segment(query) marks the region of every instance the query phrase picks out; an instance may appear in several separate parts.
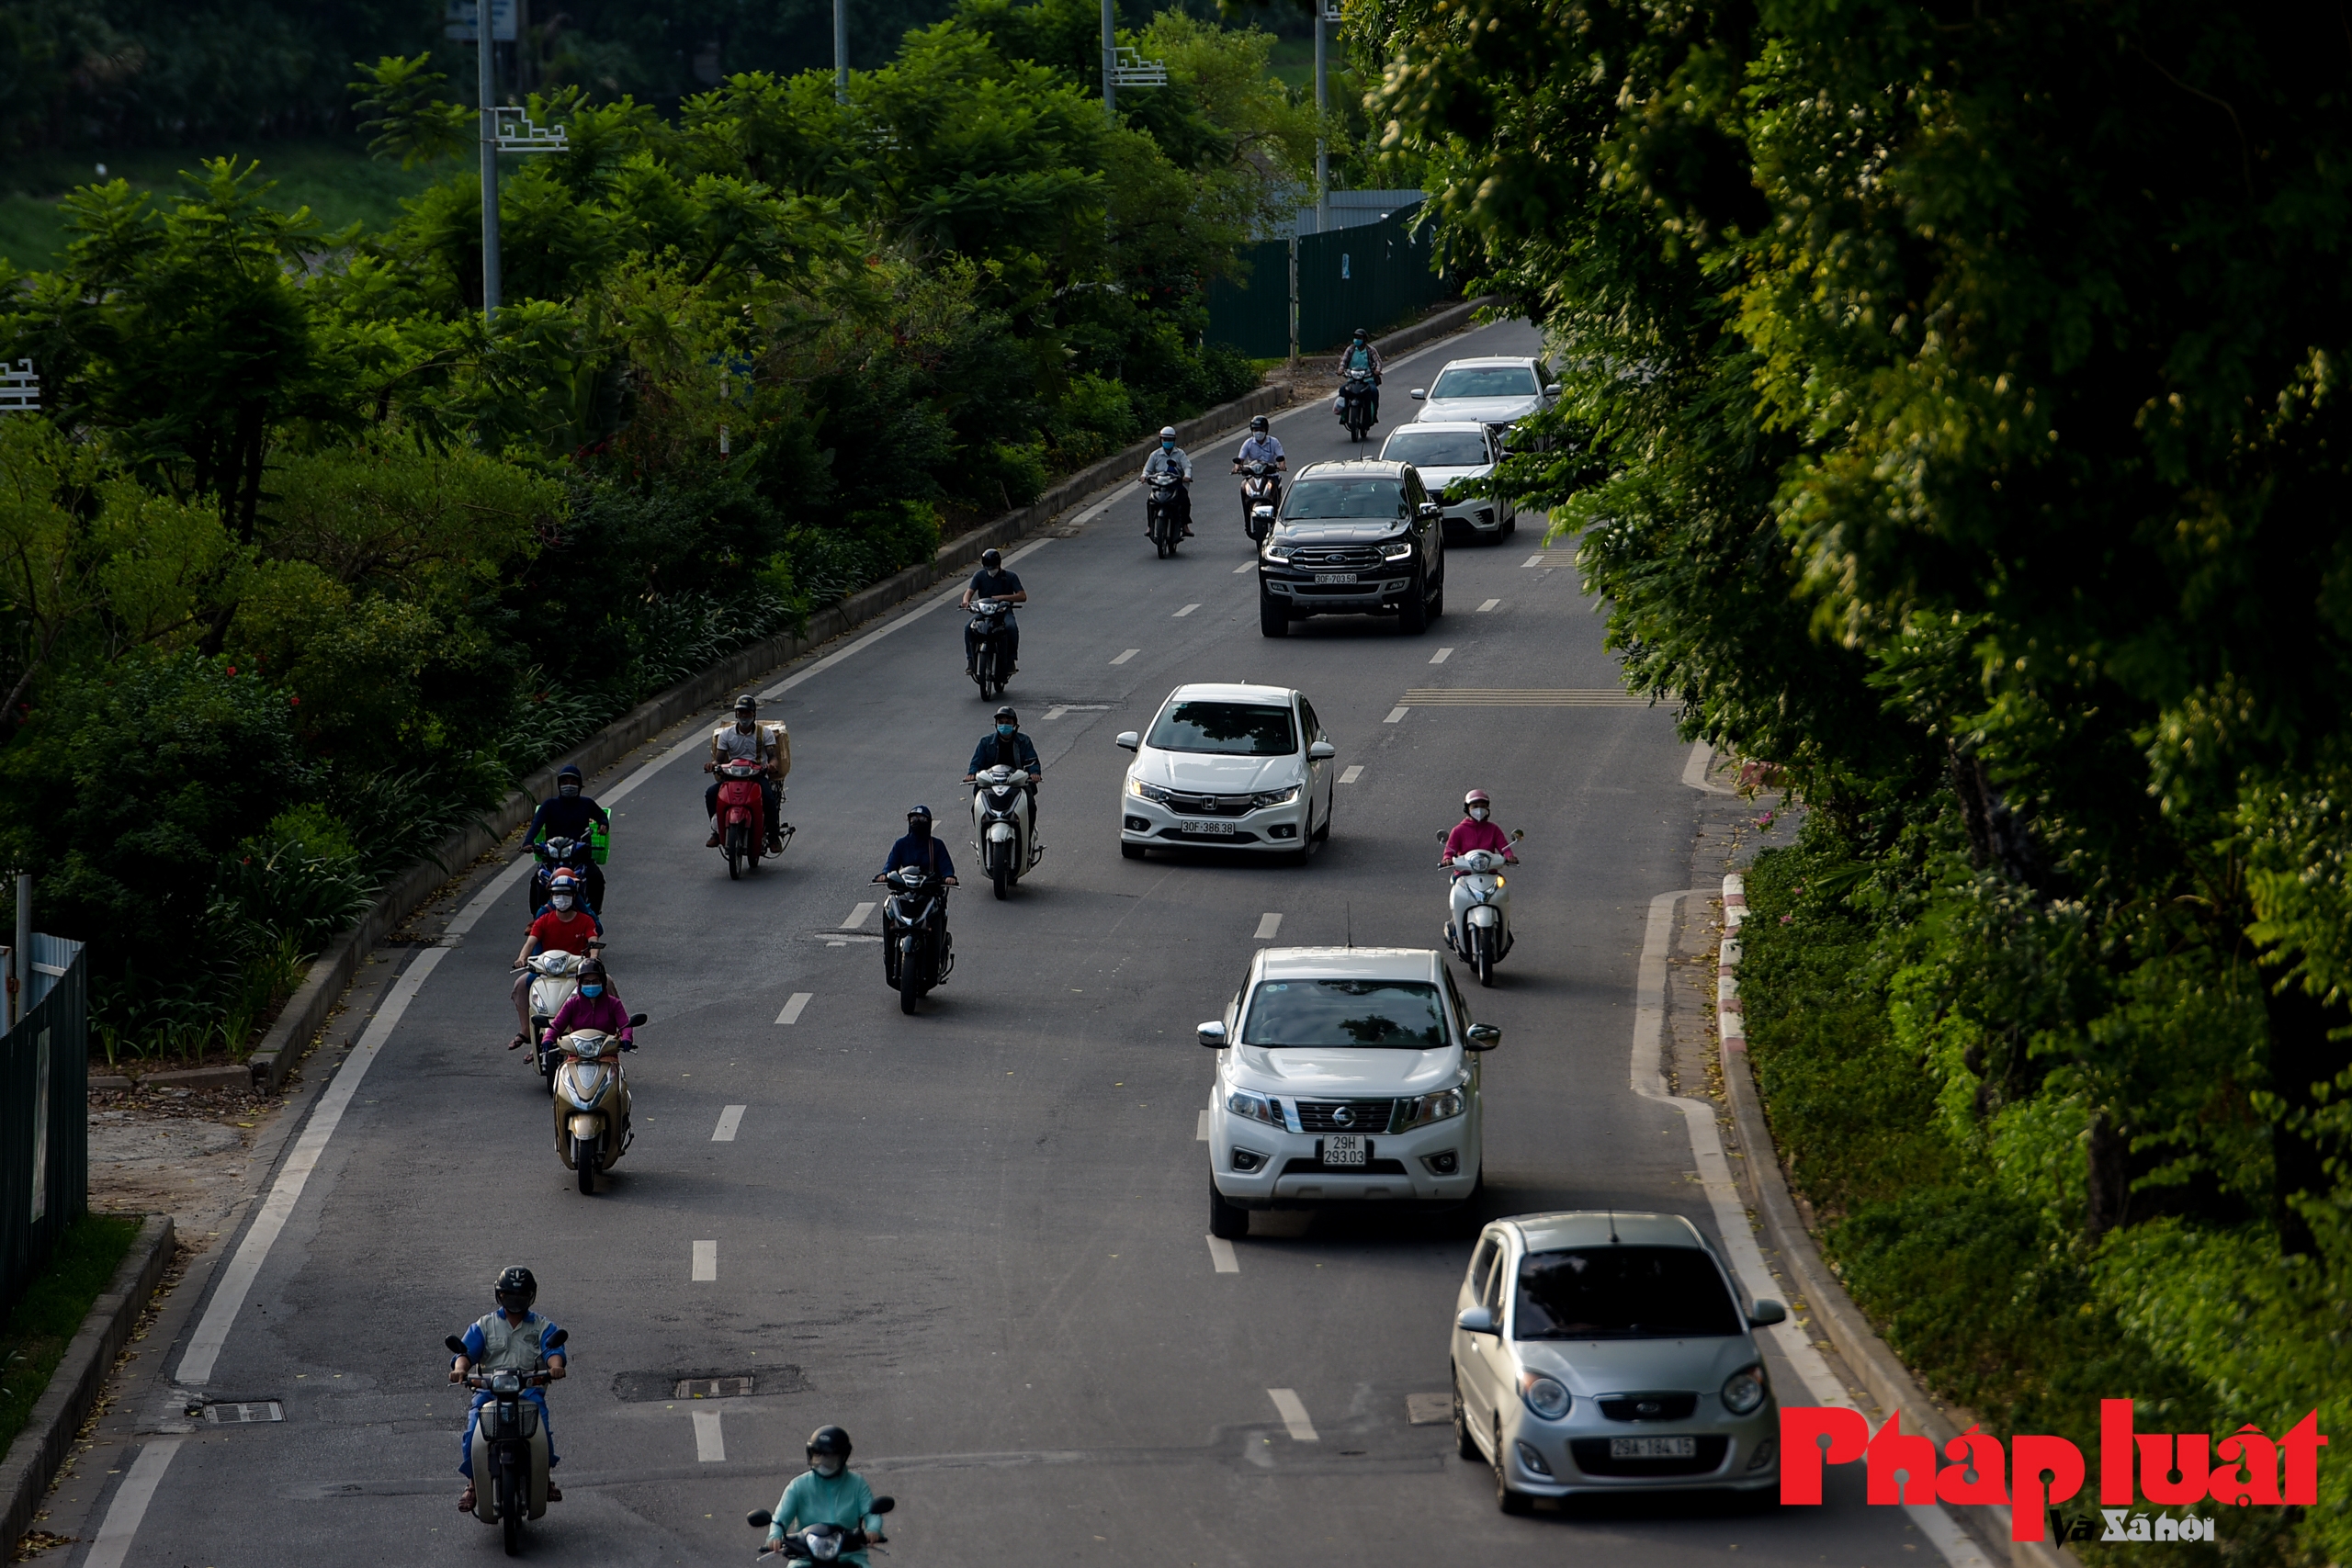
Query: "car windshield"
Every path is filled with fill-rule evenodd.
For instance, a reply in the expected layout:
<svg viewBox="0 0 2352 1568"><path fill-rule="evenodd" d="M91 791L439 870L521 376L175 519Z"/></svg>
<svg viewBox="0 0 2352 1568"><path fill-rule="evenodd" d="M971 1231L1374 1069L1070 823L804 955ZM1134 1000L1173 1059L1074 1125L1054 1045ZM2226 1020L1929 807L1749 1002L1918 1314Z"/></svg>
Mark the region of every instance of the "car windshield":
<svg viewBox="0 0 2352 1568"><path fill-rule="evenodd" d="M1292 714L1288 706L1228 701L1172 700L1154 723L1147 744L1162 750L1249 756L1287 755L1299 750Z"/></svg>
<svg viewBox="0 0 2352 1568"><path fill-rule="evenodd" d="M1352 518L1391 520L1404 515L1401 484L1396 479L1385 478L1359 478L1355 479L1303 479L1293 488L1283 505L1284 519Z"/></svg>
<svg viewBox="0 0 2352 1568"><path fill-rule="evenodd" d="M1352 978L1261 982L1252 994L1242 1043L1272 1047L1388 1047L1419 1050L1442 1049L1448 1043L1437 987L1428 982Z"/></svg>
<svg viewBox="0 0 2352 1568"><path fill-rule="evenodd" d="M1440 377L1430 392L1432 399L1478 399L1536 395L1539 390L1532 369L1522 366L1469 367L1448 368Z"/></svg>
<svg viewBox="0 0 2352 1568"><path fill-rule="evenodd" d="M1695 1247L1613 1246L1535 1252L1521 1260L1518 1282L1514 1336L1521 1339L1619 1339L1721 1337L1741 1333L1744 1323L1710 1256Z"/></svg>
<svg viewBox="0 0 2352 1568"><path fill-rule="evenodd" d="M1485 466L1489 460L1482 436L1475 431L1421 431L1403 430L1393 434L1383 447L1383 459L1410 462L1424 468L1462 468Z"/></svg>

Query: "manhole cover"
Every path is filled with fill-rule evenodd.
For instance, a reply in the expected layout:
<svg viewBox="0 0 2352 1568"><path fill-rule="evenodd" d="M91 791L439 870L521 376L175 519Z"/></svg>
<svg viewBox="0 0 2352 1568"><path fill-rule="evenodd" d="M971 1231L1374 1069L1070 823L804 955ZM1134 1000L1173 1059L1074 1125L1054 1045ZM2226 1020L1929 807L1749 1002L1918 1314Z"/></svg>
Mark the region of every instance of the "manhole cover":
<svg viewBox="0 0 2352 1568"><path fill-rule="evenodd" d="M621 1372L613 1377L613 1394L625 1402L663 1402L781 1394L806 1391L810 1386L798 1367L787 1364L747 1371L669 1370Z"/></svg>
<svg viewBox="0 0 2352 1568"><path fill-rule="evenodd" d="M209 1423L221 1425L281 1422L284 1418L281 1402L272 1400L237 1403L208 1403L204 1407L204 1417Z"/></svg>

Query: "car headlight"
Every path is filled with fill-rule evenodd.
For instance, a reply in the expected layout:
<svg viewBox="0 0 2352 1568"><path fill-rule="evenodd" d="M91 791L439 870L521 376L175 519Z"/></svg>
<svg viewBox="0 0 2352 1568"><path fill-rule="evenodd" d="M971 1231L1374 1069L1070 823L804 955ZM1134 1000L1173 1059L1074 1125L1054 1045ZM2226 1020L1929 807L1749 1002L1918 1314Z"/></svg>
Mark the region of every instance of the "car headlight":
<svg viewBox="0 0 2352 1568"><path fill-rule="evenodd" d="M1286 1126L1278 1100L1269 1097L1244 1090L1234 1090L1229 1093L1226 1108L1232 1114L1256 1120L1280 1129Z"/></svg>
<svg viewBox="0 0 2352 1568"><path fill-rule="evenodd" d="M1403 539L1385 544L1381 547L1384 560L1393 562L1409 559L1415 552L1416 547L1410 539Z"/></svg>
<svg viewBox="0 0 2352 1568"><path fill-rule="evenodd" d="M1396 1130L1402 1132L1464 1114L1464 1100L1459 1088L1419 1096L1405 1102L1403 1114Z"/></svg>
<svg viewBox="0 0 2352 1568"><path fill-rule="evenodd" d="M1573 1405L1572 1394L1559 1381L1548 1375L1531 1371L1521 1373L1521 1387L1522 1400L1533 1414L1547 1420L1561 1420L1568 1415Z"/></svg>
<svg viewBox="0 0 2352 1568"><path fill-rule="evenodd" d="M1743 1416L1752 1413L1761 1405L1770 1392L1764 1368L1759 1363L1735 1372L1723 1386L1720 1396L1725 1408L1734 1414Z"/></svg>
<svg viewBox="0 0 2352 1568"><path fill-rule="evenodd" d="M1283 789L1256 793L1251 798L1253 807L1269 807L1287 804L1296 799L1299 793L1298 787L1295 785Z"/></svg>
<svg viewBox="0 0 2352 1568"><path fill-rule="evenodd" d="M1169 793L1162 787L1147 783L1131 775L1125 783L1128 794L1157 803L1165 803Z"/></svg>
<svg viewBox="0 0 2352 1568"><path fill-rule="evenodd" d="M1264 559L1276 562L1285 562L1289 560L1293 552L1293 547L1270 543L1263 547L1261 553Z"/></svg>

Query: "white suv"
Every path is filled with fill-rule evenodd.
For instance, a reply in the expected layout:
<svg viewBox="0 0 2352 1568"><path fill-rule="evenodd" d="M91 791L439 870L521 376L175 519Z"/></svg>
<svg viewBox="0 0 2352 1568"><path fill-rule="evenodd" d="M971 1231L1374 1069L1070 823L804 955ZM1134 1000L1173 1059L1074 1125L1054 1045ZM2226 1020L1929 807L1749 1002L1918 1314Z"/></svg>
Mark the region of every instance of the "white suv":
<svg viewBox="0 0 2352 1568"><path fill-rule="evenodd" d="M1221 1020L1199 1026L1200 1043L1220 1051L1210 1102L1210 1234L1228 1240L1247 1234L1249 1211L1369 1201L1457 1204L1474 1196L1483 1177L1479 1055L1499 1042L1499 1030L1473 1022L1440 953L1426 949L1294 948L1262 950Z"/></svg>

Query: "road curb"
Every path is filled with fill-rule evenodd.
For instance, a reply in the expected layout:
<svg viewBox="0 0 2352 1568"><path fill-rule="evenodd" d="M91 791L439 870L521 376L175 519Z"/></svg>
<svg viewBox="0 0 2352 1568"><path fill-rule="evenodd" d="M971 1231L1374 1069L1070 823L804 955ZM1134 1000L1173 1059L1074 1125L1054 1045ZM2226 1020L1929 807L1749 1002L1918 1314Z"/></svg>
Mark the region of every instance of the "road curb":
<svg viewBox="0 0 2352 1568"><path fill-rule="evenodd" d="M526 824L564 765L576 765L592 777L647 740L733 692L975 564L982 552L1043 531L1069 511L1137 471L1157 443L1156 435L1089 466L1049 487L1036 501L944 542L932 561L907 569L808 616L804 631L763 638L655 695L524 780L502 805L473 826L452 835L388 886L358 921L320 954L246 1062L252 1079L258 1086L277 1089L311 1045L367 953L432 897L443 884ZM1239 427L1254 415L1288 406L1290 388L1267 385L1176 425L1181 444L1204 442ZM1439 317L1408 332L1430 329Z"/></svg>
<svg viewBox="0 0 2352 1568"><path fill-rule="evenodd" d="M1969 1411L1937 1404L1871 1325L1833 1272L1800 1217L1764 1115L1748 1054L1737 980L1742 948L1738 935L1747 913L1743 874L1725 875L1722 891L1725 933L1718 949L1717 1013L1723 1079L1739 1142L1750 1156L1737 1161L1742 1185L1790 1283L1803 1299L1792 1308L1808 1313L1882 1413L1900 1412L1904 1432L1926 1435L1948 1459L1961 1457L1950 1448L1976 1419ZM2083 1568L2075 1555L2052 1543L2011 1541L2008 1506L1945 1504L1990 1557L2017 1568Z"/></svg>
<svg viewBox="0 0 2352 1568"><path fill-rule="evenodd" d="M0 1560L12 1555L17 1540L30 1528L51 1480L64 1461L79 1429L95 1406L108 1373L129 1339L134 1323L153 1295L175 1248L175 1224L169 1215L148 1215L104 1293L93 1303L28 1420L0 1462L0 1496L6 1497L6 1513L0 1516Z"/></svg>

